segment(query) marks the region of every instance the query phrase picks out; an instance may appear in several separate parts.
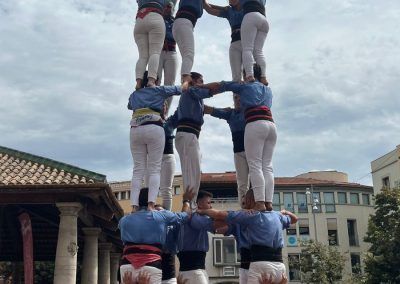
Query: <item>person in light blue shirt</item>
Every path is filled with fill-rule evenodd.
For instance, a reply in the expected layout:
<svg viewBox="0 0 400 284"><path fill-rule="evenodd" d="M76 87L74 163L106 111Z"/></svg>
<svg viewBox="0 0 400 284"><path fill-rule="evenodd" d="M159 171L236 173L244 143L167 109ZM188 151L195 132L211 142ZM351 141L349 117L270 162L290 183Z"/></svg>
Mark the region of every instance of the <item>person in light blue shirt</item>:
<svg viewBox="0 0 400 284"><path fill-rule="evenodd" d="M244 144L245 122L244 114L240 106L240 99L239 95L235 94L233 95L234 103L234 108L218 108L207 106L205 104L204 111L205 114L209 114L214 117L225 120L228 124L230 128L232 137L234 157L234 162L235 166L238 196L239 204L242 204L242 198L245 194L249 188L249 170L247 161L246 156Z"/></svg>
<svg viewBox="0 0 400 284"><path fill-rule="evenodd" d="M133 92L129 98L128 109L133 111L131 122L130 137L130 145L132 156L134 163L131 186L131 206L138 206L138 198L143 179L146 173L148 176L149 198L149 208L154 210L154 206L160 185L160 175L163 152L165 145L165 134L162 123L164 102L169 97L173 95L180 95L181 91L180 87L174 86L156 86L150 87L142 88Z"/></svg>
<svg viewBox="0 0 400 284"><path fill-rule="evenodd" d="M203 78L201 74L196 72L191 72L192 81L188 90L181 95L177 109L178 121L176 136L176 148L179 154L181 165L183 184L184 189L188 187L193 188L196 194L192 204L193 209L196 206L195 201L200 185L201 173L200 162L201 156L198 138L204 121L203 117L204 113L204 106L203 99L212 97L212 93L208 89L200 88L203 83Z"/></svg>
<svg viewBox="0 0 400 284"><path fill-rule="evenodd" d="M205 269L205 260L206 254L209 249L208 232L214 232L214 223L212 219L207 216L200 215L193 212L191 221L180 226L179 230L178 245L178 256L180 263L180 278L188 284L204 284L208 283L208 275ZM197 205L199 209L211 209L211 202L212 194L205 191L199 191L197 199Z"/></svg>
<svg viewBox="0 0 400 284"><path fill-rule="evenodd" d="M166 243L166 230L168 225L177 225L186 223L190 220L191 211L189 202L184 202L182 208L182 213L175 213L166 210L158 211L151 211L147 210L148 188L144 188L140 190L139 201L139 209L136 211L122 218L119 223L119 227L121 234L121 239L124 245L122 264L120 268L121 275L124 275L126 271L131 271L135 279L140 271L145 271L150 274L151 283L161 283L162 272L161 271L161 259L162 249ZM193 197L193 190L187 190L184 194L183 198L188 199Z"/></svg>
<svg viewBox="0 0 400 284"><path fill-rule="evenodd" d="M256 204L253 209L262 211L265 210L272 210L272 201L274 189L274 178L272 162L272 158L277 139L277 130L273 119L271 110L272 104L272 93L270 88L260 82L261 74L261 68L256 63L253 67L256 80L243 83L239 83L234 81L224 82L216 82L203 85L204 88L208 88L212 92L223 92L230 91L240 96L240 102L241 108L244 112L245 120L246 124L244 138L244 145L249 171L250 179L255 195Z"/></svg>
<svg viewBox="0 0 400 284"><path fill-rule="evenodd" d="M244 14L240 4L239 0L229 0L229 6L224 7L210 4L206 1L204 3L204 9L210 14L219 17L227 19L230 25L231 29L231 42L229 50L229 57L232 76L232 81L240 81L242 72L242 48L240 30Z"/></svg>
<svg viewBox="0 0 400 284"><path fill-rule="evenodd" d="M205 214L217 221L222 220L229 224L239 224L242 232L246 234L250 245L251 261L249 268L247 284L258 284L262 273L266 272L273 275L274 283L279 283L286 270L282 257L282 249L284 245L283 233L283 229L287 229L290 225L297 223L297 216L290 212L285 210L280 212L272 211L251 211L247 210L233 211L221 211L213 209L206 209L208 210L199 209L198 214ZM246 194L246 200L250 200L254 203L254 195L251 189Z"/></svg>

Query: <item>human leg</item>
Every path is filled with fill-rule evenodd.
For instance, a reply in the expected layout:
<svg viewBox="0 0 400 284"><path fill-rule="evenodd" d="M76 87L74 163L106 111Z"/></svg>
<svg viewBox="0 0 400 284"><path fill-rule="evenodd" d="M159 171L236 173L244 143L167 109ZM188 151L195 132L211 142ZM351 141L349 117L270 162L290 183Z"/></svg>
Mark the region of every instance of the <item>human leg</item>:
<svg viewBox="0 0 400 284"><path fill-rule="evenodd" d="M237 187L238 193L239 203L241 207L242 205L242 198L245 194L249 188L249 169L247 161L245 152L244 151L242 152L234 153L234 161L236 172Z"/></svg>
<svg viewBox="0 0 400 284"><path fill-rule="evenodd" d="M176 163L174 154L164 154L162 160L160 178L160 192L162 199L162 204L165 209L170 210L171 210L172 206L172 189L173 179L175 171L175 165Z"/></svg>
<svg viewBox="0 0 400 284"><path fill-rule="evenodd" d="M241 41L236 41L231 43L229 50L229 54L230 64L232 76L232 80L237 82L241 81L242 77L242 48Z"/></svg>

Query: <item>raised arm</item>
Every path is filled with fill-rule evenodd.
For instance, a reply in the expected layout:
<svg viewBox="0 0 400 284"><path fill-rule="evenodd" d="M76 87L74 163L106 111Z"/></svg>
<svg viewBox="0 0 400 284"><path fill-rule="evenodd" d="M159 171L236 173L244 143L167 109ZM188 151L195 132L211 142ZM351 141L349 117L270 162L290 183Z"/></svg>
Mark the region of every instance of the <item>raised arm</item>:
<svg viewBox="0 0 400 284"><path fill-rule="evenodd" d="M293 213L289 211L283 210L281 210L281 214L284 215L286 215L290 217L291 223L292 224L293 224L297 223L298 219L298 217Z"/></svg>
<svg viewBox="0 0 400 284"><path fill-rule="evenodd" d="M209 90L212 95L213 95L217 94L221 92L220 89L220 82L212 82L210 83L201 85L201 86L198 87L203 88L204 88Z"/></svg>
<svg viewBox="0 0 400 284"><path fill-rule="evenodd" d="M209 4L206 0L203 0L203 5L204 11L205 9L207 13L214 16L219 16L222 10L223 12L225 8L225 7Z"/></svg>

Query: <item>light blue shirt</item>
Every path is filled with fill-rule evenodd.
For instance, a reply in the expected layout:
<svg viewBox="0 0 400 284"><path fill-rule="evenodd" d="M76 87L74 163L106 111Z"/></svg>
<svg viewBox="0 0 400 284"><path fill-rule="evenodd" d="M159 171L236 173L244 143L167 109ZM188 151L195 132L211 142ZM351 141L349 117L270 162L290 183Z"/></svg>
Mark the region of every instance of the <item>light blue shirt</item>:
<svg viewBox="0 0 400 284"><path fill-rule="evenodd" d="M242 8L244 4L248 2L257 2L263 5L264 7L266 3L266 0L239 0L241 6Z"/></svg>
<svg viewBox="0 0 400 284"><path fill-rule="evenodd" d="M150 108L154 110L160 111L162 110L165 99L171 96L176 95L181 95L181 88L177 86L156 86L154 87L148 87L139 89L135 91L130 95L128 103L128 109L135 111L142 108Z"/></svg>
<svg viewBox="0 0 400 284"><path fill-rule="evenodd" d="M257 81L245 83L241 83L233 81L221 81L220 84L220 92L232 91L240 96L240 102L241 108L245 111L250 108L255 107L262 106L266 106L271 109L272 103L272 92L270 88L261 83Z"/></svg>
<svg viewBox="0 0 400 284"><path fill-rule="evenodd" d="M197 18L199 18L202 16L203 12L203 0L180 0L179 3L179 9L182 7L191 7L196 13Z"/></svg>
<svg viewBox="0 0 400 284"><path fill-rule="evenodd" d="M191 221L180 226L178 241L178 247L179 251L199 251L206 252L209 250L208 233L206 232L213 232L213 220L209 217L204 215L200 215L197 213L193 213Z"/></svg>
<svg viewBox="0 0 400 284"><path fill-rule="evenodd" d="M119 227L121 234L121 239L124 244L128 242L143 244L158 244L165 245L166 239L166 225L183 224L189 220L188 214L184 212L180 213L175 213L167 210L157 211L148 211L145 209L141 210L122 217L119 223Z"/></svg>
<svg viewBox="0 0 400 284"><path fill-rule="evenodd" d="M243 230L247 232L248 238L250 245L260 245L276 249L284 247L283 230L290 226L291 220L289 216L283 215L279 212L273 211L254 212L242 210L238 211L229 212L226 220L228 224L239 224Z"/></svg>
<svg viewBox="0 0 400 284"><path fill-rule="evenodd" d="M235 238L239 249L243 248L250 249L250 243L248 238L247 231L242 229L242 227L238 224L231 224L227 225L229 226L228 230L225 234L225 236L233 235Z"/></svg>
<svg viewBox="0 0 400 284"><path fill-rule="evenodd" d="M227 7L219 13L218 17L225 18L227 19L232 29L240 29L242 21L244 16L243 11L242 9L238 10L230 6Z"/></svg>
<svg viewBox="0 0 400 284"><path fill-rule="evenodd" d="M203 99L206 98L212 97L208 89L194 87L190 87L189 90L181 95L177 111L178 113L178 122L185 121L190 121L199 125L200 127L204 122L203 116L204 114L204 106Z"/></svg>

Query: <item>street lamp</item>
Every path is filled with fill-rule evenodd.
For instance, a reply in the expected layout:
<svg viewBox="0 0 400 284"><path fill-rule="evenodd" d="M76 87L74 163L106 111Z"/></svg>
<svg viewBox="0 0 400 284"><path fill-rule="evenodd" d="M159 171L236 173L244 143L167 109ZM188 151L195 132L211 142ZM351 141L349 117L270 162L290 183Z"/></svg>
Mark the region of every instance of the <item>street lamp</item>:
<svg viewBox="0 0 400 284"><path fill-rule="evenodd" d="M318 242L317 231L316 223L316 219L315 214L316 210L318 210L318 206L319 202L318 197L314 196L314 192L313 190L314 188L312 183L310 187L311 188L306 188L306 195L311 195L310 197L312 201L312 211L313 217L314 229L315 241Z"/></svg>

